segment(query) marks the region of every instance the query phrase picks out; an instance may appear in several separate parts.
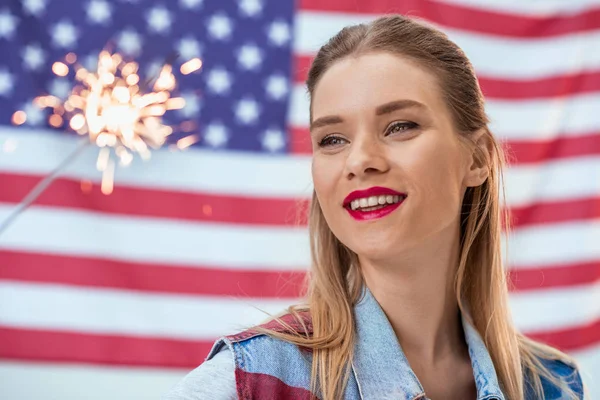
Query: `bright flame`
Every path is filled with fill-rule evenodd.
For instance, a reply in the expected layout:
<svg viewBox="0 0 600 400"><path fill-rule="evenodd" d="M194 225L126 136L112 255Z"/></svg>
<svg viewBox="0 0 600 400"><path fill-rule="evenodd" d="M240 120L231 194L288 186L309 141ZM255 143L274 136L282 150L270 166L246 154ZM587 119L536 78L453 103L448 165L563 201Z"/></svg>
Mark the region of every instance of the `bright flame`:
<svg viewBox="0 0 600 400"><path fill-rule="evenodd" d="M180 97L171 98L171 92L177 85L171 64L163 65L158 75L150 87L139 87L140 77L138 73L139 65L134 61L125 62L120 54L103 50L98 57L97 72L90 72L79 65L75 65L75 78L78 83L64 103L54 96L39 96L34 101L40 107L50 107L55 111L48 120L51 125L58 128L65 123L80 135L89 135L90 140L101 148L95 166L103 172L101 189L104 194L112 193L113 187L114 162L111 158L111 151L117 156L120 165L129 165L133 160L133 153L138 153L144 160L150 157L150 148L160 148L174 131L171 127L163 124L160 118L169 110L179 109L185 107L185 100ZM57 61L52 66L52 71L59 76L66 76L69 72L69 64L74 64L78 57L73 53L69 53L65 58L66 63ZM182 73L187 74L199 69L202 64L201 59L195 58L180 66ZM23 111L17 111L12 119L15 126L24 123L27 117ZM198 140L182 138L177 145L183 149Z"/></svg>
<svg viewBox="0 0 600 400"><path fill-rule="evenodd" d="M54 112L48 120L51 125L58 128L66 123L75 131L82 135L89 135L90 140L101 148L97 160L97 167L103 174L101 189L104 194L112 193L113 187L114 162L111 157L111 151L117 156L120 165L129 165L133 159L133 153L138 153L144 160L150 157L150 148L160 148L173 132L172 128L162 123L161 118L167 110L179 109L185 107L185 99L178 97L170 97L177 84L171 64L163 65L158 75L150 87L140 86L139 65L134 61L125 62L120 54L104 50L99 54L96 72L91 72L78 65L74 65L76 85L65 102L53 96L43 96L35 98L35 103L40 107L51 107ZM55 62L51 68L57 76L66 76L69 72L69 64L74 64L78 57L72 52L65 57L65 62ZM202 63L200 59L195 58L183 64L179 70L185 75L200 69ZM26 114L18 110L12 117L14 125L25 123ZM191 137L178 140L178 148L186 148L198 139Z"/></svg>
<svg viewBox="0 0 600 400"><path fill-rule="evenodd" d="M20 110L19 110L15 112L12 117L12 123L15 125L21 125L26 122L26 115L24 111Z"/></svg>
<svg viewBox="0 0 600 400"><path fill-rule="evenodd" d="M198 58L194 58L181 65L180 70L181 74L187 75L200 69L202 65L202 61Z"/></svg>
<svg viewBox="0 0 600 400"><path fill-rule="evenodd" d="M61 62L55 62L52 67L52 71L57 75L63 77L67 75L69 71L69 69L67 65Z"/></svg>

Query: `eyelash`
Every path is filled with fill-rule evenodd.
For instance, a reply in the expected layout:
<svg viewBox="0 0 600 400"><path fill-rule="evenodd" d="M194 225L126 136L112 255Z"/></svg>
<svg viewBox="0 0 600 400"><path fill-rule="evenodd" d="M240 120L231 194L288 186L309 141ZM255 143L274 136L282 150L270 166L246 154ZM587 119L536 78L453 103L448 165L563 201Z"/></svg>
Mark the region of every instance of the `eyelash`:
<svg viewBox="0 0 600 400"><path fill-rule="evenodd" d="M416 128L418 124L411 122L395 122L390 125L386 133L386 136L391 133L397 133L391 131L398 126L408 126L408 128L404 130L398 131L396 132L404 132L408 130ZM340 137L333 134L325 137L318 143L319 147L327 147L333 145L330 141L330 139L338 139L345 140Z"/></svg>

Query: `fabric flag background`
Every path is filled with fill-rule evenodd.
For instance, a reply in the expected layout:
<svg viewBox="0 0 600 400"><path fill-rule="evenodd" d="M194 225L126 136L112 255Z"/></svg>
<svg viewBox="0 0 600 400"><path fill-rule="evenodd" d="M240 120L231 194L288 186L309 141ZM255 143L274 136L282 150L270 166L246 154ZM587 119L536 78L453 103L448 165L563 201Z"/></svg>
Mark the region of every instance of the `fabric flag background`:
<svg viewBox="0 0 600 400"><path fill-rule="evenodd" d="M512 163L506 175L508 207L513 211L515 228L505 241L510 251L507 263L514 281L510 302L517 326L524 332L573 354L580 362L593 398L600 399L600 220L600 1L592 0L558 1L485 0L357 1L327 0L271 1L256 0L113 0L4 0L0 7L0 222L27 193L78 145L80 137L48 127L44 113L31 105L32 98L45 92L64 98L73 82L51 75L51 64L71 51L87 66L107 43L141 63L143 73L150 73L175 49L186 59L198 56L205 61L202 70L179 81L187 107L167 116L173 124L189 118L197 122L202 139L186 151L158 150L147 163L137 159L129 168L117 169L114 193L105 197L99 190L100 173L95 170L96 148L84 152L0 238L0 397L8 399L155 399L203 360L214 338L266 318L260 309L275 313L295 301L303 275L310 262L305 225L296 225L295 205L310 196L310 144L308 140L308 100L302 83L311 59L318 47L345 25L366 21L393 11L423 18L448 33L466 52L477 70L494 131L512 153ZM21 108L29 114L26 124L16 127L10 124L13 113Z"/></svg>

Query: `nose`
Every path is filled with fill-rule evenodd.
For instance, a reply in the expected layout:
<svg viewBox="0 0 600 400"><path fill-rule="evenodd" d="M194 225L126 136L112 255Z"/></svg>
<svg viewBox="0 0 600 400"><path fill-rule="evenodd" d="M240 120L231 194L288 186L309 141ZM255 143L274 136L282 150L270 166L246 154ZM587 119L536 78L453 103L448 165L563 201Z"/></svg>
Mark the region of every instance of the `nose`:
<svg viewBox="0 0 600 400"><path fill-rule="evenodd" d="M365 134L353 141L346 160L346 175L349 180L355 177L364 177L368 175L373 175L383 173L389 170L389 164L382 143L373 135L369 134Z"/></svg>

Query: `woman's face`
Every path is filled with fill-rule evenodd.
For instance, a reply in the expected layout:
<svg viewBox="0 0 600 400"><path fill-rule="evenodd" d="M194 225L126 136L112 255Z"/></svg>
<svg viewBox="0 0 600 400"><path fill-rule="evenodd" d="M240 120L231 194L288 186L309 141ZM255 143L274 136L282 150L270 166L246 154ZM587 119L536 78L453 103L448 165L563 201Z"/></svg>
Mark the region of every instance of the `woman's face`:
<svg viewBox="0 0 600 400"><path fill-rule="evenodd" d="M458 234L460 209L466 186L478 186L486 179L482 172L472 167L473 159L466 148L460 144L434 76L416 64L399 56L386 53L375 53L345 59L336 63L322 76L313 93L311 131L313 150L312 174L316 193L328 225L339 240L361 257L381 259L402 255L415 246L430 241L435 247L436 237Z"/></svg>

